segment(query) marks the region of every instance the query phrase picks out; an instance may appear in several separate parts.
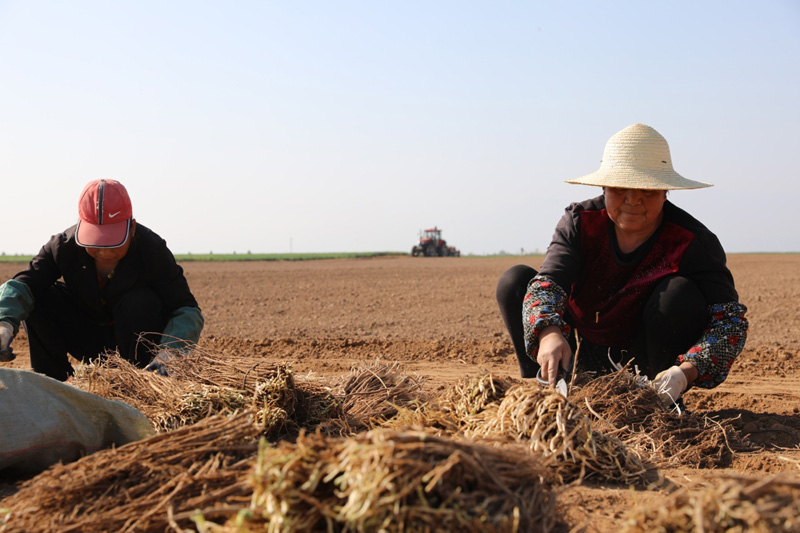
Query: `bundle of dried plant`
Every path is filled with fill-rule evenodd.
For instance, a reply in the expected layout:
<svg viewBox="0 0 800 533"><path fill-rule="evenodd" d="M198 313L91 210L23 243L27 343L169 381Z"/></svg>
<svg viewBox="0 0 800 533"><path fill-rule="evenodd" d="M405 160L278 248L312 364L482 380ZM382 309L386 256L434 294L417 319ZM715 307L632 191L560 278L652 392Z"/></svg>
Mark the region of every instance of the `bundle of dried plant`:
<svg viewBox="0 0 800 533"><path fill-rule="evenodd" d="M78 388L105 398L124 401L142 412L158 431L173 426L172 416L176 411L183 395L193 389L192 384L164 377L138 368L115 353L107 353L105 356L88 364L77 365L74 377L69 381Z"/></svg>
<svg viewBox="0 0 800 533"><path fill-rule="evenodd" d="M567 481L591 476L602 480L629 484L643 482L646 471L640 458L617 439L593 430L590 420L580 409L555 391L525 384L513 387L508 391L496 411L486 410L487 424L472 429L471 434L490 436L505 435L526 443L530 450L556 459L555 465L560 476Z"/></svg>
<svg viewBox="0 0 800 533"><path fill-rule="evenodd" d="M570 395L570 400L577 405L582 407L587 405L594 416L616 428L627 426L639 431L646 418L656 412L662 412L666 411L658 398L655 389L649 386L642 386L642 379L629 371L627 367L618 371L597 377L574 389Z"/></svg>
<svg viewBox="0 0 800 533"><path fill-rule="evenodd" d="M194 424L205 418L215 415L231 415L249 408L252 404L252 400L239 391L208 385L201 385L187 391L180 397L173 415L169 417L167 427L162 428L168 430Z"/></svg>
<svg viewBox="0 0 800 533"><path fill-rule="evenodd" d="M646 418L638 431L620 433L620 437L630 446L648 455L651 462L659 467L678 466L688 466L696 468L716 468L730 465L736 452L752 450L752 446L742 438L729 420L716 421L700 413L685 413L681 415L672 412L658 411Z"/></svg>
<svg viewBox="0 0 800 533"><path fill-rule="evenodd" d="M325 437L321 434L301 435L294 444L283 442L276 446L264 445L260 451L255 471L251 516L228 522L225 531L319 531L549 531L555 523L554 499L546 480L547 473L537 458L516 445L495 448L420 432L399 432L377 429L348 439Z"/></svg>
<svg viewBox="0 0 800 533"><path fill-rule="evenodd" d="M312 428L329 419L338 419L341 414L340 401L327 388L308 381L301 381L301 387L297 384L291 367L287 365L276 365L273 375L257 383L254 392L254 404L256 408L256 422L263 428L263 433L268 439L273 440L289 434L294 434L302 428Z"/></svg>
<svg viewBox="0 0 800 533"><path fill-rule="evenodd" d="M509 378L499 378L490 373L477 376L471 376L463 378L448 388L440 398L438 404L443 411L451 413L458 419L469 417L479 414L490 404L499 404L505 394L513 385L519 383Z"/></svg>
<svg viewBox="0 0 800 533"><path fill-rule="evenodd" d="M640 385L639 379L625 368L617 372L596 378L575 392L570 398L578 405L584 407L601 422L616 430L616 436L644 455L657 466L691 466L699 468L710 468L730 464L734 451L750 449L729 420L715 421L701 413L669 411L663 406L652 387Z"/></svg>
<svg viewBox="0 0 800 533"><path fill-rule="evenodd" d="M293 419L298 401L298 395L293 372L289 366L279 366L272 375L255 384L253 399L258 409L263 412L268 412L276 409L280 409L286 413L285 417L287 421ZM257 422L261 421L259 416Z"/></svg>
<svg viewBox="0 0 800 533"><path fill-rule="evenodd" d="M656 531L739 531L767 532L776 531L800 531L800 477L791 473L782 473L758 480L741 478L723 478L708 486L692 489L683 489L654 504L636 507L628 514L622 531L633 533Z"/></svg>
<svg viewBox="0 0 800 533"><path fill-rule="evenodd" d="M348 375L341 378L333 387L333 393L341 399L341 411L343 420L339 426L340 430L346 426L351 433L376 427L397 414L398 407L411 405L423 399L421 391L423 381L418 377L413 377L403 373L397 363L389 364L377 361L370 363L364 363L352 368Z"/></svg>
<svg viewBox="0 0 800 533"><path fill-rule="evenodd" d="M269 362L261 358L237 355L233 356L211 353L198 346L191 346L190 350L175 350L167 349L167 353L171 356L164 364L170 377L178 380L253 393L257 382L270 378L275 374L278 364Z"/></svg>
<svg viewBox="0 0 800 533"><path fill-rule="evenodd" d="M167 431L198 422L203 418L217 414L229 415L245 409L253 411L266 437L274 439L296 432L301 428L314 426L323 420L340 415L339 402L326 388L311 382L305 382L298 388L290 366L286 364L250 365L251 369L258 366L258 371L248 374L237 369L248 367L251 359L238 357L218 358L195 352L192 357L169 360L170 376L166 377L137 368L114 352L91 364L78 366L73 383L80 388L104 397L122 400L143 412L158 431ZM228 385L211 385L211 381ZM206 379L203 375L210 376L214 379Z"/></svg>
<svg viewBox="0 0 800 533"><path fill-rule="evenodd" d="M397 430L418 430L441 436L448 435L453 435L461 431L460 421L451 414L440 410L428 402L418 402L414 404L397 408L397 415L383 422L380 427Z"/></svg>
<svg viewBox="0 0 800 533"><path fill-rule="evenodd" d="M213 416L193 425L114 449L104 450L67 465L57 465L24 483L16 494L6 499L3 504L11 510L6 527L8 532L164 531L171 525L176 528L193 525L190 517L196 509L203 509L206 516L230 516L244 506L252 493L249 480L256 455L258 430L254 427L249 412L229 418Z"/></svg>

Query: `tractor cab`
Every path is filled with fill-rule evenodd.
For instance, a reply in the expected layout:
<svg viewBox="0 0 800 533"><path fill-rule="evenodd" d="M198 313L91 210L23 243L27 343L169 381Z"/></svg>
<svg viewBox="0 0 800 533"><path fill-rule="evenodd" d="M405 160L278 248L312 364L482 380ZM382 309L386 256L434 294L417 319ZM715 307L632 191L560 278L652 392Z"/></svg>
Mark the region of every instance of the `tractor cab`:
<svg viewBox="0 0 800 533"><path fill-rule="evenodd" d="M427 243L432 242L436 247L441 240L441 230L436 227L432 228L426 229L421 232L420 239L420 243Z"/></svg>

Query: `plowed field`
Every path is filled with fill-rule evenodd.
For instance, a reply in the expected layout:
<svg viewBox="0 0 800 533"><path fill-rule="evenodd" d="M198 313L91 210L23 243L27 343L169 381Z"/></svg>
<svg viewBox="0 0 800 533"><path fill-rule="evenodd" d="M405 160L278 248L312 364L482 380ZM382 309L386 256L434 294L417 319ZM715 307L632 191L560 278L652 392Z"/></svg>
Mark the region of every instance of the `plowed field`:
<svg viewBox="0 0 800 533"><path fill-rule="evenodd" d="M490 373L519 377L516 361L494 299L495 283L503 271L521 261L537 268L541 258L428 258L392 257L367 259L288 262L186 263L182 266L207 320L200 346L223 357L228 353L260 356L273 361L290 362L296 373L337 376L362 361L398 362L406 372L422 375L430 392L442 389L462 376ZM663 476L677 486L687 486L726 474L752 476L786 470L800 471L800 255L734 255L728 259L742 301L749 309L750 332L744 352L735 363L727 381L715 390L691 390L685 398L688 409L726 418L738 417L733 426L758 447L756 451L736 454L729 468L711 470L679 468L663 470ZM658 501L660 491L630 491L627 487L584 485L568 487L557 498L569 525L602 531L618 526L629 506L642 501ZM16 367L28 368L27 343L23 332L15 341ZM0 263L0 278L6 280L25 265Z"/></svg>

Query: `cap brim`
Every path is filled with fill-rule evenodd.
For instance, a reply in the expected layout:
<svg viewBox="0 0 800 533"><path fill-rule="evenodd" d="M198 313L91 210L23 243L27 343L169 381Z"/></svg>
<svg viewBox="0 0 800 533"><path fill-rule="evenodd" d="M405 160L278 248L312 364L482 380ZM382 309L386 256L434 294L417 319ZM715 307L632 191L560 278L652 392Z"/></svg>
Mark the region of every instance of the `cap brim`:
<svg viewBox="0 0 800 533"><path fill-rule="evenodd" d="M121 246L127 241L130 230L131 218L114 224L93 224L82 220L78 222L76 234L76 243L83 247L102 248L115 248Z"/></svg>

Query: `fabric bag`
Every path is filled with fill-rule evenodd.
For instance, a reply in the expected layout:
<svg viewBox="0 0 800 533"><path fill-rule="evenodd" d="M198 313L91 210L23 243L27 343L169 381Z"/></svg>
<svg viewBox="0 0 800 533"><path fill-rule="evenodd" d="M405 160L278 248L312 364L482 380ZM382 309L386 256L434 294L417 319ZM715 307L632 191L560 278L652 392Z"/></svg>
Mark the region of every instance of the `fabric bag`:
<svg viewBox="0 0 800 533"><path fill-rule="evenodd" d="M37 373L18 369L0 368L0 469L22 473L37 473L58 462L67 463L112 445L118 446L152 436L154 431L149 421L140 411L121 401L106 399Z"/></svg>

